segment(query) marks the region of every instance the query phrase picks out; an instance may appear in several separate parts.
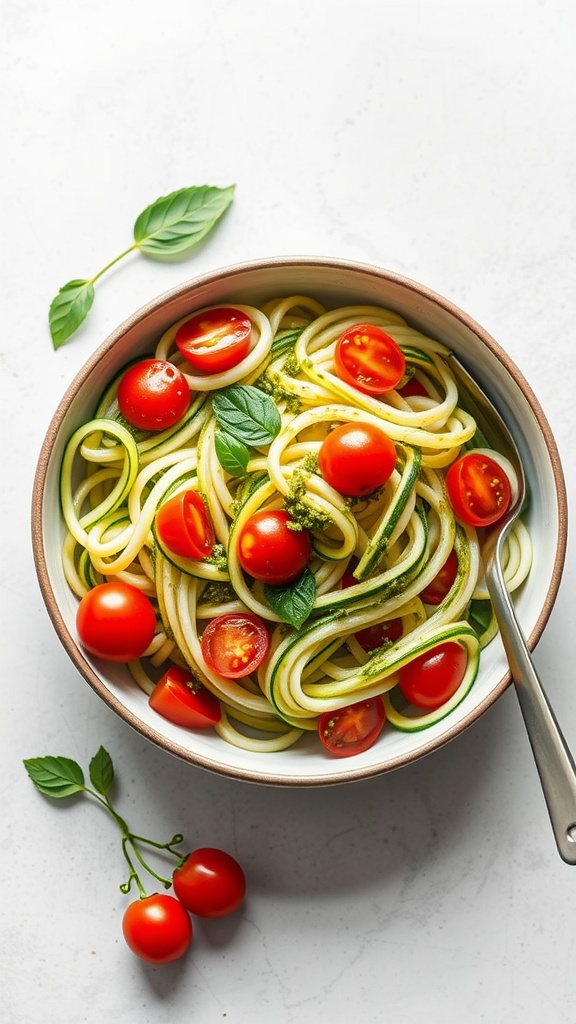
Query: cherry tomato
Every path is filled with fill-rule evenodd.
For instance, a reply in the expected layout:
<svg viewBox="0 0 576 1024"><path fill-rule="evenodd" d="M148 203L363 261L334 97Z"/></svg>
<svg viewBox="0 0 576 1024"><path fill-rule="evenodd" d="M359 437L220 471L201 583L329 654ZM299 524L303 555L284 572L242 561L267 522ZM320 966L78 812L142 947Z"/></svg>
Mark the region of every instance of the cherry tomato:
<svg viewBox="0 0 576 1024"><path fill-rule="evenodd" d="M359 631L355 635L356 639L360 645L366 652L370 652L382 646L385 642L394 643L402 636L403 630L402 618L395 618L379 623L375 624Z"/></svg>
<svg viewBox="0 0 576 1024"><path fill-rule="evenodd" d="M214 529L205 504L201 496L195 490L189 489L175 494L158 508L155 520L155 526L159 540L167 548L175 554L185 558L200 559L208 557L213 551L215 540Z"/></svg>
<svg viewBox="0 0 576 1024"><path fill-rule="evenodd" d="M150 358L136 363L125 372L120 381L117 396L120 411L123 417L134 426L144 430L155 431L166 429L180 420L186 412L190 403L190 388L186 379L179 369L170 362L159 359Z"/></svg>
<svg viewBox="0 0 576 1024"><path fill-rule="evenodd" d="M127 662L141 658L154 637L156 626L156 615L149 598L136 588L122 581L111 581L97 585L82 598L77 611L76 624L81 643L91 653L104 660L114 662Z"/></svg>
<svg viewBox="0 0 576 1024"><path fill-rule="evenodd" d="M465 649L457 642L447 641L417 657L400 669L398 685L405 699L415 706L427 710L436 710L453 696L463 680L467 664L467 655Z"/></svg>
<svg viewBox="0 0 576 1024"><path fill-rule="evenodd" d="M365 751L373 744L381 732L385 722L385 711L382 699L377 696L350 705L332 712L326 712L321 715L318 722L318 734L322 743L331 754L340 757L346 757Z"/></svg>
<svg viewBox="0 0 576 1024"><path fill-rule="evenodd" d="M219 918L232 913L237 910L244 900L246 889L246 879L240 864L229 854L222 850L208 847L198 849L190 854L175 870L173 874L174 892L189 912L205 918Z"/></svg>
<svg viewBox="0 0 576 1024"><path fill-rule="evenodd" d="M346 330L337 342L334 356L336 372L342 379L364 393L375 395L380 395L396 387L404 375L406 366L404 355L396 342L380 328L370 324L358 324Z"/></svg>
<svg viewBox="0 0 576 1024"><path fill-rule="evenodd" d="M453 548L446 561L435 577L419 595L422 601L427 604L434 605L439 605L447 595L455 581L458 570L458 559L455 551Z"/></svg>
<svg viewBox="0 0 576 1024"><path fill-rule="evenodd" d="M457 518L463 522L476 527L489 526L504 516L510 504L511 498L511 487L509 478L498 462L482 452L472 451L461 456L450 466L446 475L446 485L449 498Z"/></svg>
<svg viewBox="0 0 576 1024"><path fill-rule="evenodd" d="M209 728L221 720L221 707L217 697L193 677L187 670L177 666L172 666L157 683L149 699L150 706L163 717L175 724L191 729Z"/></svg>
<svg viewBox="0 0 576 1024"><path fill-rule="evenodd" d="M389 479L394 469L396 461L396 450L393 442L381 429L369 423L345 423L332 430L324 440L318 454L318 463L322 474L327 483L345 496L360 496L372 493Z"/></svg>
<svg viewBox="0 0 576 1024"><path fill-rule="evenodd" d="M182 355L194 369L210 374L223 372L235 366L249 353L252 325L250 318L243 312L231 307L219 307L198 314L187 320L178 330L175 337L175 344Z"/></svg>
<svg viewBox="0 0 576 1024"><path fill-rule="evenodd" d="M245 677L257 669L266 656L269 646L269 636L265 623L256 615L246 612L230 612L216 617L208 622L201 636L201 648L204 659L210 668L222 676L232 679Z"/></svg>
<svg viewBox="0 0 576 1024"><path fill-rule="evenodd" d="M123 916L122 927L124 938L132 952L141 959L150 963L166 963L179 958L186 952L192 939L193 930L189 914L178 899L170 895L157 893L130 903Z"/></svg>
<svg viewBox="0 0 576 1024"><path fill-rule="evenodd" d="M241 529L238 544L238 556L242 568L255 579L274 585L287 583L301 574L308 564L311 553L311 536L306 530L294 528L290 525L294 522L285 510L260 510L252 515Z"/></svg>
<svg viewBox="0 0 576 1024"><path fill-rule="evenodd" d="M397 389L399 394L404 398L411 397L428 397L428 393L425 388L416 377L412 376L403 387Z"/></svg>

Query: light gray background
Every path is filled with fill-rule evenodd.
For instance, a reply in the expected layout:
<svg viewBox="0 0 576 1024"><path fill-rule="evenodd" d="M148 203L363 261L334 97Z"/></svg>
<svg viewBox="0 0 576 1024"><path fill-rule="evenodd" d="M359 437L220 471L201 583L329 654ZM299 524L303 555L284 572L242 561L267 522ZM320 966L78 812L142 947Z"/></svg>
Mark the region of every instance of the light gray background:
<svg viewBox="0 0 576 1024"><path fill-rule="evenodd" d="M58 400L78 369L110 330L147 300L199 273L248 258L284 254L352 257L384 266L432 287L469 312L504 346L531 383L551 422L564 462L570 505L575 508L574 432L576 284L575 7L571 0L373 0L151 2L3 0L2 9L2 430L2 839L2 913L0 1013L9 1024L192 1021L208 1024L320 1024L348 1020L441 1024L573 1024L576 1020L576 871L558 858L513 691L464 736L411 768L352 787L291 792L235 783L187 766L154 748L114 717L76 673L52 630L37 587L28 533L30 493L38 449ZM101 742L111 751L118 772L118 808L142 833L164 838L181 828L191 845L212 844L235 850L249 877L249 899L236 919L198 927L192 955L174 965L149 969L130 955L120 935L123 865L113 823L87 801L56 807L34 791L21 766L22 757L60 752L86 764ZM100 282L93 312L80 333L54 354L45 324L49 302L65 280L91 275L130 243L133 219L154 198L188 184L238 185L235 201L223 224L191 260L165 265L131 256ZM574 627L576 553L570 537L566 572L555 609L535 658L572 748L576 747Z"/></svg>

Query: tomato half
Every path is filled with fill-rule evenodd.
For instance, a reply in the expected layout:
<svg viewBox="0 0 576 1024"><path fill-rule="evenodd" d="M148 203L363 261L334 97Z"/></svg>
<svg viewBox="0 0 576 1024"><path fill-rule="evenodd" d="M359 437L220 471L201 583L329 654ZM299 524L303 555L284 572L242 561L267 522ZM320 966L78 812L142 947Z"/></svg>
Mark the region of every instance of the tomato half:
<svg viewBox="0 0 576 1024"><path fill-rule="evenodd" d="M223 306L208 310L193 316L180 326L175 337L175 343L180 353L194 369L208 374L219 373L234 367L249 353L252 323L248 315L235 308Z"/></svg>
<svg viewBox="0 0 576 1024"><path fill-rule="evenodd" d="M246 612L230 612L216 617L208 622L201 636L201 648L204 659L210 668L222 676L232 679L245 677L257 669L266 656L269 648L269 636L265 623L256 615Z"/></svg>
<svg viewBox="0 0 576 1024"><path fill-rule="evenodd" d="M373 744L381 732L385 722L385 711L382 699L377 696L350 705L332 712L323 712L318 721L318 735L325 748L332 754L339 757L347 757L363 752Z"/></svg>
<svg viewBox="0 0 576 1024"><path fill-rule="evenodd" d="M120 581L111 581L97 585L82 598L77 611L76 626L81 643L91 653L104 660L114 662L128 662L140 658L149 646L154 636L156 627L156 614L148 597L135 587Z"/></svg>
<svg viewBox="0 0 576 1024"><path fill-rule="evenodd" d="M394 469L396 461L396 450L393 442L381 429L369 423L345 423L332 430L323 441L318 454L318 462L320 470L327 483L345 496L360 496L370 494L387 482Z"/></svg>
<svg viewBox="0 0 576 1024"><path fill-rule="evenodd" d="M359 631L354 634L356 639L362 648L367 652L373 651L380 647L387 642L391 644L396 642L403 635L403 626L401 618L395 618L379 623L375 624Z"/></svg>
<svg viewBox="0 0 576 1024"><path fill-rule="evenodd" d="M205 918L219 918L232 913L237 910L244 900L246 889L246 879L240 864L229 854L222 850L208 847L195 850L173 872L173 884L175 894L189 912Z"/></svg>
<svg viewBox="0 0 576 1024"><path fill-rule="evenodd" d="M405 699L415 706L427 710L435 710L451 698L463 680L467 665L467 653L461 645L453 641L447 641L417 657L400 669L398 685Z"/></svg>
<svg viewBox="0 0 576 1024"><path fill-rule="evenodd" d="M336 373L345 381L364 393L375 395L379 395L395 388L405 374L405 358L398 344L385 332L372 324L358 324L346 330L339 339L336 345L334 357Z"/></svg>
<svg viewBox="0 0 576 1024"><path fill-rule="evenodd" d="M238 558L243 569L254 578L269 584L276 585L287 583L301 574L308 564L312 547L310 534L306 530L295 528L294 521L285 510L267 510L263 509L253 514L242 527L238 541Z"/></svg>
<svg viewBox="0 0 576 1024"><path fill-rule="evenodd" d="M482 452L471 451L461 456L450 466L446 475L446 485L449 498L457 518L463 522L476 527L488 526L496 522L505 515L511 500L511 485L508 476L496 460Z"/></svg>
<svg viewBox="0 0 576 1024"><path fill-rule="evenodd" d="M186 670L178 666L172 666L157 683L149 699L150 706L163 717L175 724L191 729L200 729L213 726L221 720L221 707L218 698L198 681Z"/></svg>
<svg viewBox="0 0 576 1024"><path fill-rule="evenodd" d="M180 901L171 895L157 893L130 903L123 916L122 927L124 938L132 952L141 959L150 963L166 963L177 959L183 955L189 947L193 933L192 924L188 913Z"/></svg>
<svg viewBox="0 0 576 1024"><path fill-rule="evenodd" d="M125 420L134 426L144 430L153 431L163 430L177 423L184 415L189 407L191 394L189 385L185 377L178 368L168 361L150 358L139 362L130 367L123 375L118 386L117 398L120 411Z"/></svg>
<svg viewBox="0 0 576 1024"><path fill-rule="evenodd" d="M200 559L208 557L212 553L215 542L214 529L205 504L201 496L195 490L189 489L174 495L158 508L155 520L155 527L160 543L171 551L183 558Z"/></svg>
<svg viewBox="0 0 576 1024"><path fill-rule="evenodd" d="M427 604L434 605L439 605L447 595L455 581L458 571L458 559L455 551L453 548L446 561L435 577L419 595L422 601Z"/></svg>

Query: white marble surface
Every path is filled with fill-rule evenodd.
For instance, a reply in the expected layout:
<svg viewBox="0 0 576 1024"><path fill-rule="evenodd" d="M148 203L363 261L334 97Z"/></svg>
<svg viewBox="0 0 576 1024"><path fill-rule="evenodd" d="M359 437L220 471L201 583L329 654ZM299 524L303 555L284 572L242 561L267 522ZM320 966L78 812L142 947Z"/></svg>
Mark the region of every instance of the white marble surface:
<svg viewBox="0 0 576 1024"><path fill-rule="evenodd" d="M1 908L2 912L0 1014L9 1024L192 1021L204 1024L313 1024L349 1020L439 1024L573 1024L576 1020L576 871L559 860L513 691L464 736L410 769L344 788L292 792L236 783L187 766L148 744L115 717L77 675L52 630L37 587L28 535L30 493L38 449L59 397L83 362L113 327L147 300L200 272L249 258L281 254L333 255L373 262L427 284L467 310L501 342L531 383L551 422L564 462L570 508L576 507L576 471L573 458L576 295L576 80L574 74L576 8L571 0L355 0L212 0L207 4L79 0L74 3L4 0L2 7L2 449L2 615L3 631ZM220 845L237 852L250 881L247 905L235 919L198 927L192 955L173 965L149 969L130 955L120 935L122 862L114 825L86 801L58 807L36 794L22 769L21 758L55 752L86 762L104 742L118 767L118 808L142 832L165 838L180 828L192 845ZM93 313L74 340L54 354L46 328L47 305L60 285L74 276L89 276L129 243L133 219L153 198L186 184L238 184L231 214L193 259L161 265L132 256L100 282ZM576 746L574 627L576 551L570 535L566 571L554 612L534 657L573 750Z"/></svg>

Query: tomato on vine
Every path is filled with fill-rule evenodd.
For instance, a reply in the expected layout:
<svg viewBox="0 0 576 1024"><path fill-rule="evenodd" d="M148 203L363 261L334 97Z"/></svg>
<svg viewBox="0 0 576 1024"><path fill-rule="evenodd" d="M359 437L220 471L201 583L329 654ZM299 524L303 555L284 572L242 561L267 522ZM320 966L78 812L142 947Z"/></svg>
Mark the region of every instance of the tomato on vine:
<svg viewBox="0 0 576 1024"><path fill-rule="evenodd" d="M155 893L128 904L122 919L122 929L125 940L132 952L141 959L150 963L163 964L179 958L187 951L193 936L193 929L190 917L180 900L171 895Z"/></svg>
<svg viewBox="0 0 576 1024"><path fill-rule="evenodd" d="M225 851L216 848L207 847L197 849L187 856L175 870L173 876L174 891L181 902L192 914L207 918L219 918L232 913L238 909L244 900L246 891L246 880L244 872L237 860Z"/></svg>

